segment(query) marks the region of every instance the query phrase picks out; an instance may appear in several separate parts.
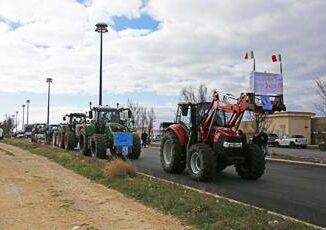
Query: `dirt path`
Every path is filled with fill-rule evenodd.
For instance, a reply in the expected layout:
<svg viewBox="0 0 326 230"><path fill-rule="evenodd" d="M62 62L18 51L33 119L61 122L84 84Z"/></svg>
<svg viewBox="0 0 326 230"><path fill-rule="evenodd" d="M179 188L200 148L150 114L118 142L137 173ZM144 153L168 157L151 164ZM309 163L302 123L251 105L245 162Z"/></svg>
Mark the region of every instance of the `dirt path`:
<svg viewBox="0 0 326 230"><path fill-rule="evenodd" d="M0 230L1 229L95 229L180 229L184 228L179 221L170 216L163 215L155 210L150 209L130 199L125 197L117 191L108 189L74 173L41 156L34 155L18 148L0 143ZM15 155L12 155L7 153L1 149L9 151Z"/></svg>

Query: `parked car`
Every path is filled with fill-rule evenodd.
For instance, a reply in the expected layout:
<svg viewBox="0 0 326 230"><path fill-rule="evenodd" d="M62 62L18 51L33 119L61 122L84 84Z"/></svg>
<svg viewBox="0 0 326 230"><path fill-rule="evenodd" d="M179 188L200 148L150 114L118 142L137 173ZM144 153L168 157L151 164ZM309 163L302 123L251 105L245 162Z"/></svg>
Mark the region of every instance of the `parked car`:
<svg viewBox="0 0 326 230"><path fill-rule="evenodd" d="M18 131L16 135L16 138L24 138L24 132L22 131Z"/></svg>
<svg viewBox="0 0 326 230"><path fill-rule="evenodd" d="M275 140L279 138L277 134L273 133L269 133L271 134L268 134L268 143L267 141L268 146L275 146Z"/></svg>
<svg viewBox="0 0 326 230"><path fill-rule="evenodd" d="M161 137L161 135L159 134L157 135L153 135L152 137L152 141L155 142L160 141Z"/></svg>
<svg viewBox="0 0 326 230"><path fill-rule="evenodd" d="M287 136L285 136L281 138L276 139L275 142L275 146L280 146L293 148L298 147L306 148L307 144L307 138L306 138L302 135L293 135L289 137Z"/></svg>

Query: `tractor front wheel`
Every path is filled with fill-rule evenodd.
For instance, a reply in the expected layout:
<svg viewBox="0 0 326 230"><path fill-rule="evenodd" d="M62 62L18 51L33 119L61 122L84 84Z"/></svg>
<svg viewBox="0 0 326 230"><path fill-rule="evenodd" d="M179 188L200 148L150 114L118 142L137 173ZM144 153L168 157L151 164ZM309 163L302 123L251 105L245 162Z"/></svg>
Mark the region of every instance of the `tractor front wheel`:
<svg viewBox="0 0 326 230"><path fill-rule="evenodd" d="M65 132L64 141L64 146L66 150L74 150L75 144L75 136L73 132L69 131L66 134Z"/></svg>
<svg viewBox="0 0 326 230"><path fill-rule="evenodd" d="M252 144L247 144L244 149L246 156L244 163L236 165L236 170L239 176L244 179L255 180L259 178L264 174L265 166L265 159L261 149L256 145Z"/></svg>
<svg viewBox="0 0 326 230"><path fill-rule="evenodd" d="M161 164L164 170L169 173L182 173L184 170L186 166L186 153L184 148L180 143L177 137L173 131L168 131L164 133L164 134L161 141L160 154L160 158Z"/></svg>
<svg viewBox="0 0 326 230"><path fill-rule="evenodd" d="M209 145L200 143L192 146L190 148L188 152L187 159L187 165L188 171L192 179L199 181L212 181L214 178L216 174L216 158L215 154L213 150Z"/></svg>
<svg viewBox="0 0 326 230"><path fill-rule="evenodd" d="M90 153L88 145L88 138L85 133L81 133L79 137L79 150L83 155L87 156L91 155L88 153Z"/></svg>
<svg viewBox="0 0 326 230"><path fill-rule="evenodd" d="M141 141L138 135L137 134L133 134L133 143L131 152L128 154L128 158L131 159L138 159L140 157L141 151Z"/></svg>
<svg viewBox="0 0 326 230"><path fill-rule="evenodd" d="M106 149L107 151L106 145L106 141L104 136L100 134L94 134L91 138L91 146L90 146L92 157L96 157L101 159L105 159L106 157Z"/></svg>

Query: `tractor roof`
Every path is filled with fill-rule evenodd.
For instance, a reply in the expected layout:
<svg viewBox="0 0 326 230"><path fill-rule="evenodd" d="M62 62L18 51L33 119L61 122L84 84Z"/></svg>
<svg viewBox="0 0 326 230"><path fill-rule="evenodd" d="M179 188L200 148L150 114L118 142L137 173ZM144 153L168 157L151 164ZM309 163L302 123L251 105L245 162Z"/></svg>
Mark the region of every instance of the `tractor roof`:
<svg viewBox="0 0 326 230"><path fill-rule="evenodd" d="M178 105L188 105L192 106L199 105L207 104L211 104L211 102L179 102Z"/></svg>
<svg viewBox="0 0 326 230"><path fill-rule="evenodd" d="M92 107L92 110L101 111L118 111L118 109L116 108L111 107L107 106L98 106L96 107Z"/></svg>
<svg viewBox="0 0 326 230"><path fill-rule="evenodd" d="M87 115L84 113L72 113L65 115L68 116L79 116L82 117Z"/></svg>

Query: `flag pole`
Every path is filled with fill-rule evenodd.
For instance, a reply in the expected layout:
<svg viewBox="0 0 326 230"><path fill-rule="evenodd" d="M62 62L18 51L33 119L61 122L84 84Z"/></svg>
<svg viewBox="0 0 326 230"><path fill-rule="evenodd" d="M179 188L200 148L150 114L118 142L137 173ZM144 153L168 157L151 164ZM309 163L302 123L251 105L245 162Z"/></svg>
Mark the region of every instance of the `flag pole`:
<svg viewBox="0 0 326 230"><path fill-rule="evenodd" d="M280 72L282 76L282 71L283 73L282 68L282 61L280 59Z"/></svg>

